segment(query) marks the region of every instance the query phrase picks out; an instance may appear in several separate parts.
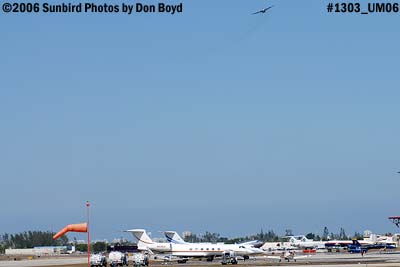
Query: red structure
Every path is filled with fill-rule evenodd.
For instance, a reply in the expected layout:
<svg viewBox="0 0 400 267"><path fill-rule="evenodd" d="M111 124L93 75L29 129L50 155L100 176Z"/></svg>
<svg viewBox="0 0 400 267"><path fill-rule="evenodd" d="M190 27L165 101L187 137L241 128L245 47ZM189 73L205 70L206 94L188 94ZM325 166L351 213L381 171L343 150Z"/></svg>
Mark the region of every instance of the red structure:
<svg viewBox="0 0 400 267"><path fill-rule="evenodd" d="M86 201L87 215L87 231L88 247L87 245L88 249L88 267L90 267L90 240L89 223L89 213L90 205L89 201Z"/></svg>
<svg viewBox="0 0 400 267"><path fill-rule="evenodd" d="M71 224L66 226L61 230L53 236L54 241L55 240L62 236L68 232L88 232L88 224L86 223L82 223L78 224Z"/></svg>
<svg viewBox="0 0 400 267"><path fill-rule="evenodd" d="M88 244L87 249L88 247L88 267L90 267L90 241L89 222L89 212L90 204L87 200L86 204L87 212L87 223L73 224L68 225L65 227L60 231L53 236L53 239L57 239L62 236L68 232L86 232L87 234Z"/></svg>
<svg viewBox="0 0 400 267"><path fill-rule="evenodd" d="M400 216L392 216L387 219L391 220L398 228L400 224Z"/></svg>

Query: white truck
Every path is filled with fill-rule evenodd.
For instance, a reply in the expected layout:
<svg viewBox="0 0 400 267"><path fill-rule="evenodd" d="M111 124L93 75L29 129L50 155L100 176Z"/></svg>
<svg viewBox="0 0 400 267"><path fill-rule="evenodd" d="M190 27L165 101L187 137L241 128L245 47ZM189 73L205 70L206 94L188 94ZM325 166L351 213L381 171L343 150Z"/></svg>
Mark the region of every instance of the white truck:
<svg viewBox="0 0 400 267"><path fill-rule="evenodd" d="M224 251L222 255L221 265L231 264L237 264L238 262L236 253L233 251Z"/></svg>
<svg viewBox="0 0 400 267"><path fill-rule="evenodd" d="M93 267L106 267L107 265L107 261L105 256L101 254L92 254L90 257L90 266Z"/></svg>
<svg viewBox="0 0 400 267"><path fill-rule="evenodd" d="M133 256L133 264L135 267L148 266L149 266L149 258L148 254L139 253L135 253Z"/></svg>
<svg viewBox="0 0 400 267"><path fill-rule="evenodd" d="M122 266L128 266L128 260L127 255L124 254L124 253L117 251L113 251L109 253L109 255L108 260L111 267Z"/></svg>

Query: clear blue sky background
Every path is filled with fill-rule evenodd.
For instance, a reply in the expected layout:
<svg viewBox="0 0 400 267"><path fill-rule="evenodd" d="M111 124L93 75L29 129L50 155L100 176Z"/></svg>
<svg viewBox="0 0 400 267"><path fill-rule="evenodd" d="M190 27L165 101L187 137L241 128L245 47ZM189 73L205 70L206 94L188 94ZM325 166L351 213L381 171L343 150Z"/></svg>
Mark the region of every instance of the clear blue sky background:
<svg viewBox="0 0 400 267"><path fill-rule="evenodd" d="M373 15L327 14L326 7L328 1L318 0L263 1L259 0L184 0L184 14L171 16L159 14L133 15L24 15L0 14L0 145L1 209L0 232L13 233L33 229L57 231L67 224L85 221L85 200L92 201L92 238L131 237L119 231L132 228L145 228L155 233L160 230L190 230L197 233L218 232L225 236L236 236L271 229L282 235L288 227L296 233L322 232L325 225L335 233L343 226L348 233L369 229L377 233L397 231L386 217L400 214L398 199L400 162L399 15ZM266 15L254 16L250 13L271 4L276 6Z"/></svg>

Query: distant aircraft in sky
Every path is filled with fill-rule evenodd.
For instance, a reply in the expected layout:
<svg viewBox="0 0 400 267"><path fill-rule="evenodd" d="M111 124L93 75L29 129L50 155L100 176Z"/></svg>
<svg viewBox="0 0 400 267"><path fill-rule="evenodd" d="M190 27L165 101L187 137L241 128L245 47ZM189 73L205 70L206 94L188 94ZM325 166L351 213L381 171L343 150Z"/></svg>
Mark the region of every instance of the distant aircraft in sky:
<svg viewBox="0 0 400 267"><path fill-rule="evenodd" d="M274 6L270 6L268 7L267 7L256 12L252 13L252 15L263 13L265 13Z"/></svg>

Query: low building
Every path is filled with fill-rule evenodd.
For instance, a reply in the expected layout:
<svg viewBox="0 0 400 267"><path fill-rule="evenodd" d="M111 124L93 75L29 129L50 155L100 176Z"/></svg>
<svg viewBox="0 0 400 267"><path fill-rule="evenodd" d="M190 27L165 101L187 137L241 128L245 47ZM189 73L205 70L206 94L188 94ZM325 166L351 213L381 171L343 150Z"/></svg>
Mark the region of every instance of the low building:
<svg viewBox="0 0 400 267"><path fill-rule="evenodd" d="M38 247L22 249L6 249L5 252L6 255L19 256L51 256L65 254L71 254L71 253L75 252L75 246L44 246L42 247Z"/></svg>

